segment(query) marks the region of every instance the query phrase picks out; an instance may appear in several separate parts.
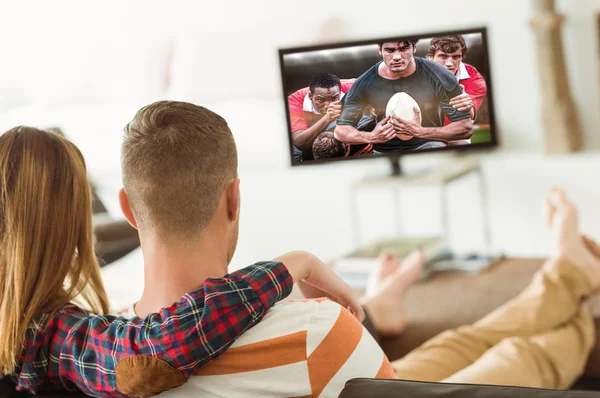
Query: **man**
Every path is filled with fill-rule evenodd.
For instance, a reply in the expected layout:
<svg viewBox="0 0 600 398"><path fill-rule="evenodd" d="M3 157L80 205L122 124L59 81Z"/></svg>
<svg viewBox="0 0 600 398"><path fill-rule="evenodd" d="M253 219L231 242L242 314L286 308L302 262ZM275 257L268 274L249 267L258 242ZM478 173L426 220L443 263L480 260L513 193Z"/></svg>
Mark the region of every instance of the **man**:
<svg viewBox="0 0 600 398"><path fill-rule="evenodd" d="M373 143L375 152L411 151L444 147L448 141L471 138L472 124L469 112L456 109L452 106L451 99L460 95L462 91L454 76L446 69L432 61L414 56L416 49L416 41L405 41L379 43L378 50L383 60L376 64L357 79L345 97L342 114L337 121L335 136L340 141L352 144L365 143ZM411 120L404 119L393 114L386 117L386 109L394 94L405 92L415 100L420 109L414 108L415 114ZM355 128L365 108L370 105L375 109L378 123L372 132L361 132ZM452 122L444 127L440 108Z"/></svg>
<svg viewBox="0 0 600 398"><path fill-rule="evenodd" d="M475 67L463 62L469 50L464 39L461 35L450 35L452 36L436 37L431 40L429 49L427 54L427 58L439 64L444 66L454 75L466 94L472 98L473 104L473 108L471 108L471 117L474 120L487 92L485 80ZM452 143L470 143L470 140L456 141ZM451 122L445 115L444 122L445 125Z"/></svg>
<svg viewBox="0 0 600 398"><path fill-rule="evenodd" d="M236 246L239 217L239 180L237 176L237 154L232 134L223 118L205 109L188 103L158 102L142 109L126 129L122 152L123 189L119 195L125 217L138 229L145 263L144 292L139 302L124 315L143 317L179 300L189 292L200 288L206 279L225 275ZM192 377L181 391L194 390L194 395L212 395L218 393L224 396L262 395L287 396L317 394L326 389L342 390L339 381L331 381L339 369L329 367L330 354L337 355L337 341L347 340L346 349L356 353L356 360L347 361L349 366L341 375L357 371L359 364L374 375L382 368L392 371L382 352L368 358L368 366L364 362L366 354L378 346L347 309L330 301L310 301L283 304L267 314L258 331L247 330L228 353L228 358L220 357L215 367L197 369L197 377ZM136 380L143 376L128 372L122 376L121 393L138 396L140 388L147 388ZM306 253L293 253L274 260L286 264L311 264L319 261ZM180 369L166 368L166 378L173 387L184 382ZM139 364L145 368L157 361L142 357ZM305 292L314 291L306 282L299 287Z"/></svg>
<svg viewBox="0 0 600 398"><path fill-rule="evenodd" d="M600 287L600 247L579 237L576 211L561 191L552 191L547 203L548 220L554 235L555 254L521 295L474 325L440 335L392 366L373 339L347 310L332 302L318 300L282 303L274 306L260 323L242 335L219 359L196 371L186 384L166 367L164 378L179 389L162 394L177 396L308 396L337 397L347 380L357 377L404 378L564 388L580 374L593 344L594 332L591 316L583 306L583 299ZM224 276L236 246L240 201L236 151L232 135L223 119L206 109L190 104L164 101L142 108L127 128L122 150L123 188L119 195L123 213L139 231L145 264L145 287L142 299L126 314L143 316L171 304L187 292L202 285L207 278ZM400 300L404 289L417 278L423 258L418 252L407 260L409 266L386 272L377 292L365 300L364 305L378 330L389 333L402 331ZM319 261L314 257L301 252L274 259L285 263ZM127 372L126 394L139 396L138 373ZM302 291L311 296L311 285L299 284ZM145 361L139 366L152 367L152 361Z"/></svg>
<svg viewBox="0 0 600 398"><path fill-rule="evenodd" d="M219 356L242 334L260 321L271 306L289 294L294 280L317 287L318 297L328 295L353 308L353 312L361 319L362 309L348 287L328 268L318 262L294 261L297 256L286 256L286 265L276 262L264 262L221 277L204 280L168 305L142 319L129 320L108 315L90 314L89 308L101 313L107 311L106 295L100 279L94 279L98 264L88 256L77 264L72 264L78 253L85 251L92 256L90 214L90 192L85 191L87 184L83 159L77 149L65 139L53 133L19 125L0 136L0 149L2 153L2 181L11 181L10 188L5 186L1 207L7 221L19 224L17 230L33 236L44 235L43 225L55 225L51 218L63 214L44 202L24 201L18 197L35 197L36 189L43 187L52 194L74 198L74 215L72 231L76 232L76 239L64 238L65 254L62 274L40 300L24 295L20 306L19 295L4 292L3 306L13 313L28 312L31 319L14 328L23 341L3 333L2 342L7 346L14 345L14 353L4 353L2 377L7 376L14 380L18 389L38 393L47 390L78 388L91 395L109 397L122 396L121 387L128 388L128 372L136 372L135 364L146 363L156 366L144 366L135 382L144 389L137 391L136 396L147 396L162 391L152 384L172 371L178 376L175 380L185 379L196 369ZM11 216L14 214L28 214L35 219L46 220L35 228L27 228L27 219ZM49 163L63 172L37 176L36 170L44 170ZM10 260L13 246L3 241L4 258ZM47 254L39 249L39 256L26 260L39 265ZM26 276L34 282L40 278L34 269ZM61 239L61 229L45 240ZM80 308L69 301L71 296L86 307ZM25 238L24 247L30 251L34 249ZM26 183L29 175L40 185ZM42 148L53 148L51 157ZM57 268L60 264L50 262L50 266ZM7 265L3 264L2 272L7 273ZM210 181L203 187L210 188Z"/></svg>
<svg viewBox="0 0 600 398"><path fill-rule="evenodd" d="M309 152L316 137L325 130L334 128L336 119L341 115L342 108L340 99L350 88L355 79L341 80L333 74L327 73L314 77L312 84L308 87L299 90L288 96L289 117L291 121L293 142L295 146L301 150Z"/></svg>
<svg viewBox="0 0 600 398"><path fill-rule="evenodd" d="M313 82L310 86L299 90L289 96L288 101L289 115L292 127L292 136L295 161L314 160L312 149L315 140L323 131L333 131L336 126L336 122L342 111L343 96L348 92L356 79L349 79L341 80L335 75L328 73L313 77ZM356 128L361 131L370 131L375 127L373 109L369 107L364 109ZM468 110L472 107L471 98L463 93L452 99L451 104L460 110ZM349 145L349 156L356 156L372 153L372 145Z"/></svg>
<svg viewBox="0 0 600 398"><path fill-rule="evenodd" d="M312 146L316 138L324 131L333 130L342 111L342 98L352 85L355 79L346 79L340 80L337 76L330 73L326 73L314 77L312 84L308 87L299 90L288 96L288 106L292 129L292 139L294 147L294 156L296 161L313 160ZM360 122L359 130L367 127L372 119L368 116L363 116ZM357 152L365 153L366 145L351 147L352 156ZM373 148L369 147L369 152Z"/></svg>
<svg viewBox="0 0 600 398"><path fill-rule="evenodd" d="M345 157L347 150L350 146L343 143L335 139L334 135L332 131L326 131L318 136L314 142L312 150L315 160L337 158L341 157Z"/></svg>
<svg viewBox="0 0 600 398"><path fill-rule="evenodd" d="M318 136L315 140L312 147L312 152L315 160L319 160L337 158L346 158L350 156L352 146L339 141L335 139L333 131L325 131ZM368 144L365 148L355 153L353 156L358 156L372 153L372 144Z"/></svg>

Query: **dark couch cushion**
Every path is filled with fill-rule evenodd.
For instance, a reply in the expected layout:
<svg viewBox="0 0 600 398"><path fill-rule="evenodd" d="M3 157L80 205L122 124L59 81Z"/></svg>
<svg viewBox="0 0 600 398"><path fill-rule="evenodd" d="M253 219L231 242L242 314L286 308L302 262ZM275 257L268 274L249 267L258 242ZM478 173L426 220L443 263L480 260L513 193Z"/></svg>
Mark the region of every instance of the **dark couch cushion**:
<svg viewBox="0 0 600 398"><path fill-rule="evenodd" d="M571 391L536 389L517 387L491 386L442 383L434 383L398 380L378 379L368 379L360 378L348 381L338 398L367 398L371 397L384 398L392 397L439 398L506 398L510 397L529 398L551 398L566 397L579 398L598 397L598 392L586 391Z"/></svg>
<svg viewBox="0 0 600 398"><path fill-rule="evenodd" d="M596 343L591 352L589 356L586 368L584 374L591 377L600 378L600 319L597 315L595 319L596 333Z"/></svg>
<svg viewBox="0 0 600 398"><path fill-rule="evenodd" d="M95 244L95 250L101 266L109 264L117 260L126 255L140 246L138 231L134 228L125 220L114 220L106 213L94 215L93 222L94 233L96 241Z"/></svg>

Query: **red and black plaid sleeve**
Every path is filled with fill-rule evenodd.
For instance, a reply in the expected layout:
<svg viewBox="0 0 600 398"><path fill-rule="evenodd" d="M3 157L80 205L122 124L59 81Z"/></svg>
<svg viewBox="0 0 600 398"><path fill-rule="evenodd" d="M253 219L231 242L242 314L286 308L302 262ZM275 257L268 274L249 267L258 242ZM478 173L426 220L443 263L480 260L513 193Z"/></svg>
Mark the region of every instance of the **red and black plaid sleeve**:
<svg viewBox="0 0 600 398"><path fill-rule="evenodd" d="M185 295L181 301L143 318L126 319L122 317L90 315L71 303L52 316L44 316L28 329L28 337L19 372L16 376L18 389L35 392L41 389L71 388L76 387L88 395L106 397L124 396L117 388L115 369L120 360L134 356L147 356L159 358L181 372L186 380L192 375L193 371L222 354L240 335L260 321L270 307L290 294L293 281L284 264L272 262L261 262L221 278L207 279L201 289Z"/></svg>

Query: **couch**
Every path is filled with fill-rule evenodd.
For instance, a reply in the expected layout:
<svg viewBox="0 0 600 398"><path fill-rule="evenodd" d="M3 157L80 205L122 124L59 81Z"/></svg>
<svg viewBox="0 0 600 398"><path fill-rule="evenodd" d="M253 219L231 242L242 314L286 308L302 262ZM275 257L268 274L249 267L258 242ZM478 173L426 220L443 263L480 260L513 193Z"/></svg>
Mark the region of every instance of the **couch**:
<svg viewBox="0 0 600 398"><path fill-rule="evenodd" d="M123 257L141 245L137 231L124 219L116 219L110 215L106 207L99 196L96 187L91 182L92 196L93 227L95 240L95 251L101 266L109 264ZM60 127L50 127L46 129L64 137L65 135Z"/></svg>
<svg viewBox="0 0 600 398"><path fill-rule="evenodd" d="M585 398L597 397L599 393L590 391L566 391L500 386L493 386L458 384L433 383L398 380L391 380L353 379L347 383L339 398L380 398L405 397L428 398L506 398L510 397L529 398L556 398L560 397Z"/></svg>

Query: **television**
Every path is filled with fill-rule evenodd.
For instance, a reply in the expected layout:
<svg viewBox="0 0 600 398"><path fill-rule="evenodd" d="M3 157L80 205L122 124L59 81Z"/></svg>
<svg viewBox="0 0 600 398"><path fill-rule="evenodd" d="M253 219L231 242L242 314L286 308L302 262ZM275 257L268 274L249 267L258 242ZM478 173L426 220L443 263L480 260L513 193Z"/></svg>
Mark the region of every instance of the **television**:
<svg viewBox="0 0 600 398"><path fill-rule="evenodd" d="M496 147L498 143L494 119L491 76L486 27L447 32L438 32L377 38L369 40L304 47L280 49L279 53L291 162L293 166L320 164L333 161L387 157L391 160L394 174L400 174L400 157L410 154L456 150L461 151Z"/></svg>

